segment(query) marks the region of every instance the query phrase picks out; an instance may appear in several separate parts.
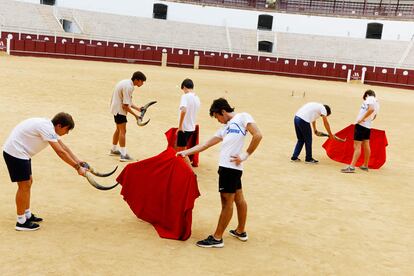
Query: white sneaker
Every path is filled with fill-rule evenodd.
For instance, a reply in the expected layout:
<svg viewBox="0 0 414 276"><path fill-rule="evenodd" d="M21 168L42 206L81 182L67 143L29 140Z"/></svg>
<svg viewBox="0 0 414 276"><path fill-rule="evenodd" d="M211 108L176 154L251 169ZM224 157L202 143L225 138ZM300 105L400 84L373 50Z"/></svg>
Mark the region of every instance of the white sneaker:
<svg viewBox="0 0 414 276"><path fill-rule="evenodd" d="M121 154L122 153L118 150L110 150L109 155L112 156L120 156Z"/></svg>
<svg viewBox="0 0 414 276"><path fill-rule="evenodd" d="M342 169L341 170L342 173L355 173L355 168L351 166L348 166Z"/></svg>
<svg viewBox="0 0 414 276"><path fill-rule="evenodd" d="M123 162L130 162L135 161L132 157L127 154L123 155L120 156L120 161Z"/></svg>

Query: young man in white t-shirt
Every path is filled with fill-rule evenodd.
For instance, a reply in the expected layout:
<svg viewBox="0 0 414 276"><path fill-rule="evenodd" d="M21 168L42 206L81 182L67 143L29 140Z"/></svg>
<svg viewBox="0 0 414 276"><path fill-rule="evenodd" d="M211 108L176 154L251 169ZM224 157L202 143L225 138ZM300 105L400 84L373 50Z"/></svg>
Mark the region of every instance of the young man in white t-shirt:
<svg viewBox="0 0 414 276"><path fill-rule="evenodd" d="M305 162L311 164L316 164L320 161L314 159L312 155L312 133L311 124L315 135L320 136L324 133L319 132L316 127L316 120L321 117L323 121L324 126L330 138L343 142L344 140L341 139L332 134L329 123L327 117L331 114L331 110L329 106L314 102L309 102L301 107L295 114L294 122L295 130L297 138L297 142L293 153L290 161L296 162L300 162L299 156L304 144L306 153Z"/></svg>
<svg viewBox="0 0 414 276"><path fill-rule="evenodd" d="M131 113L138 121L139 115L135 113L133 109L134 109L140 112L141 108L132 103L132 95L134 90L134 86L141 87L146 80L146 76L141 72L138 71L133 73L131 79L122 80L116 85L112 95L110 108L113 115L116 126L112 139L112 148L110 151L110 155L120 155L120 162L129 162L134 160L131 156L127 154L126 143L126 135L127 113ZM118 142L119 144L119 150L118 147Z"/></svg>
<svg viewBox="0 0 414 276"><path fill-rule="evenodd" d="M74 128L74 122L71 115L62 112L55 115L52 120L45 118L33 118L23 121L14 128L3 146L3 156L7 166L9 173L12 182L17 182L18 186L16 197L17 221L15 229L21 231L30 231L39 229L40 225L35 222L40 222L44 219L35 216L30 210L30 201L31 187L33 182L31 164L31 158L46 147L50 145L60 158L75 169L79 175L84 176L87 170L80 165L82 161L78 159L74 153L60 140L60 136L65 135Z"/></svg>
<svg viewBox="0 0 414 276"><path fill-rule="evenodd" d="M363 96L363 102L360 109L359 113L357 117L354 132L354 151L352 160L350 165L341 170L341 172L346 173L355 173L355 165L361 153L361 144L364 151L364 162L360 169L364 171L368 171L368 164L371 152L369 143L371 130L372 121L375 119L379 110L379 105L376 99L375 91L371 90L367 90Z"/></svg>
<svg viewBox="0 0 414 276"><path fill-rule="evenodd" d="M176 150L179 151L185 150L187 148L187 144L189 140L195 132L197 115L200 107L200 100L193 90L194 84L192 80L187 78L181 83L181 88L184 93L181 97L179 109L178 127L177 132ZM188 159L186 163L189 163Z"/></svg>
<svg viewBox="0 0 414 276"><path fill-rule="evenodd" d="M233 203L236 203L238 222L238 226L234 230L230 230L229 234L243 241L247 241L248 237L245 228L247 213L247 204L243 195L241 179L243 168L242 164L255 150L262 139L262 135L251 115L247 113L235 113L234 110L225 99L220 98L213 101L210 110L210 116L215 118L225 126L218 130L213 137L203 144L197 145L189 149L176 153L184 157L199 152L203 151L220 142L223 142L220 154L219 167L218 171L219 177L219 190L222 204L222 208L217 227L213 235L209 235L206 239L196 242L197 246L210 248L211 247L223 247L224 244L222 236L231 219L233 211ZM246 151L243 151L244 141L248 132L253 136Z"/></svg>

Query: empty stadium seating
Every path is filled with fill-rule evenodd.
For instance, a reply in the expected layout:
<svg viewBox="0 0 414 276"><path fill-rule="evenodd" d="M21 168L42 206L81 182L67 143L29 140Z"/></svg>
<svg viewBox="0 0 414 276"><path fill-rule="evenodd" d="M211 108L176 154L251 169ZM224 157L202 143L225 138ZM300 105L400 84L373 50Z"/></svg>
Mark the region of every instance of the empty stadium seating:
<svg viewBox="0 0 414 276"><path fill-rule="evenodd" d="M12 54L25 55L55 56L60 57L129 62L136 62L160 65L162 52L168 52L167 65L175 66L193 67L194 55L198 54L200 58L200 68L282 74L327 79L346 80L348 68L360 72L363 66L367 68L367 82L380 84L397 83L403 87L414 86L414 70L414 56L413 41L391 41L372 39L360 39L345 37L324 36L234 28L187 23L69 9L25 3L8 0L0 0L1 41L4 45L6 35L13 34L12 47ZM65 33L58 19L65 19L76 22L82 30L82 34ZM273 53L258 52L258 41L267 41L273 43Z"/></svg>

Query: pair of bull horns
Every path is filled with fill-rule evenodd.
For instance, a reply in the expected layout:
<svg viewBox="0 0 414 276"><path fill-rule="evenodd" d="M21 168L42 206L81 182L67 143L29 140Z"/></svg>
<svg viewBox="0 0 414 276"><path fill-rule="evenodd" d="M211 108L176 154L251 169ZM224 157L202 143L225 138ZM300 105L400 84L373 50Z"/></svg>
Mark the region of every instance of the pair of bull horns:
<svg viewBox="0 0 414 276"><path fill-rule="evenodd" d="M93 168L87 163L86 162L82 162L80 165L86 169L90 170L86 172L85 175L85 176L90 184L94 187L100 190L110 190L116 187L119 183L109 186L105 186L101 185L94 179L93 175L100 177L107 177L111 175L117 170L118 166L116 166L114 170L110 172L106 173L101 173L97 171Z"/></svg>
<svg viewBox="0 0 414 276"><path fill-rule="evenodd" d="M141 113L139 117L138 116L137 125L140 126L144 126L149 123L150 119L149 119L145 122L143 122L143 118L148 108L149 107L154 104L158 102L156 101L152 101L148 103L142 107L141 108Z"/></svg>

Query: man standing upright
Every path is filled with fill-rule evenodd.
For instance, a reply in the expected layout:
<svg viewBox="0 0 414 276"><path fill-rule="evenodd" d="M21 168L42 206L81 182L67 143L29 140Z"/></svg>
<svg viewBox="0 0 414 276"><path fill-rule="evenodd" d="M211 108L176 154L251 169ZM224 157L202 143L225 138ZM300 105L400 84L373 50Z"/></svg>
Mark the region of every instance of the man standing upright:
<svg viewBox="0 0 414 276"><path fill-rule="evenodd" d="M196 125L196 120L200 105L200 100L193 90L194 84L192 80L187 78L181 83L181 88L184 93L181 98L179 109L179 114L177 134L177 145L176 150L179 151L185 150L188 142L192 135L194 134Z"/></svg>
<svg viewBox="0 0 414 276"><path fill-rule="evenodd" d="M113 133L112 142L112 148L110 151L110 155L120 155L120 162L129 162L135 160L127 153L126 144L126 135L127 113L131 113L138 121L139 115L135 113L133 109L134 109L140 112L141 108L132 103L132 94L134 90L134 86L141 87L146 80L146 76L142 72L138 71L133 73L132 78L120 81L115 87L114 91L112 95L111 104L110 108L113 115L116 126L115 132ZM119 150L118 147L118 143L119 145Z"/></svg>
<svg viewBox="0 0 414 276"><path fill-rule="evenodd" d="M248 236L245 230L247 215L247 204L244 198L242 188L241 178L243 170L242 162L246 161L249 156L254 152L262 139L262 135L251 115L247 113L235 113L234 110L224 98L220 98L213 101L210 110L210 116L215 118L225 126L218 130L214 136L204 143L183 151L176 154L184 157L199 152L203 151L223 141L220 153L220 158L218 171L219 177L219 189L222 207L217 227L214 233L203 240L198 241L195 245L207 248L215 247L219 248L225 246L222 237L232 217L233 211L233 204L236 203L238 223L237 227L233 230L229 230L229 234L242 241L248 241ZM253 136L246 151L243 151L244 141L248 132Z"/></svg>
<svg viewBox="0 0 414 276"><path fill-rule="evenodd" d="M360 169L364 171L368 172L368 164L370 157L371 153L370 146L370 141L372 121L375 119L379 110L379 104L376 98L376 93L372 90L366 90L363 96L363 102L360 108L359 113L357 117L354 132L354 151L352 160L350 165L340 170L345 173L355 173L355 165L359 158L361 153L361 145L364 151L364 162Z"/></svg>

